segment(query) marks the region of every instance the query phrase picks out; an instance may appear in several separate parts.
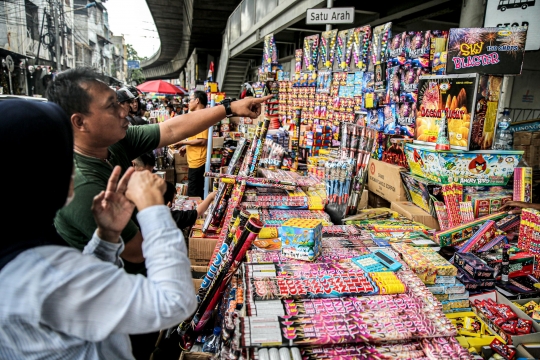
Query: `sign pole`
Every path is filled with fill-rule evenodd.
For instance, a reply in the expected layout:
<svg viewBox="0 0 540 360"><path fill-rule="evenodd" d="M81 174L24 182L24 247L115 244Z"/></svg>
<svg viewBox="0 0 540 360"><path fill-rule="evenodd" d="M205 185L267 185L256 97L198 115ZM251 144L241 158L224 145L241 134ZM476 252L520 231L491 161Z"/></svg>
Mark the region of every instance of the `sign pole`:
<svg viewBox="0 0 540 360"><path fill-rule="evenodd" d="M332 8L333 6L333 0L327 0L327 8ZM332 30L332 25L327 23L326 26L326 31L328 31Z"/></svg>
<svg viewBox="0 0 540 360"><path fill-rule="evenodd" d="M13 95L13 90L11 73L14 71L14 62L11 56L9 54L5 59L6 61L8 72L9 85L10 89L10 94Z"/></svg>

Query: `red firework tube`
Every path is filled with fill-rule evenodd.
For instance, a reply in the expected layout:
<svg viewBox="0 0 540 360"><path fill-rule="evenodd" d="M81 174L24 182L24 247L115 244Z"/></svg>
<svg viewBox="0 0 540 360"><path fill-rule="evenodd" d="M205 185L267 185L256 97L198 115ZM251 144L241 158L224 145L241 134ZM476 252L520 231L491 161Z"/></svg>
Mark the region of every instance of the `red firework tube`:
<svg viewBox="0 0 540 360"><path fill-rule="evenodd" d="M196 324L194 330L197 332L202 330L208 321L215 307L220 300L233 275L237 270L246 252L251 246L252 242L256 239L260 231L264 225L261 221L255 218L250 218L245 227L238 241L237 246L241 246L240 250L235 255L233 260L229 263L229 267L227 270L227 264L225 264L224 272L223 270L220 275L221 279L216 279L216 283L220 285L216 292L212 296L208 293L206 298L210 297L210 300L205 308L201 306L202 312L197 311L192 323ZM201 314L200 320L197 319L197 314ZM223 278L221 275L226 273Z"/></svg>
<svg viewBox="0 0 540 360"><path fill-rule="evenodd" d="M222 158L220 166L222 166L220 167L226 166L228 160L232 157L233 151L232 149L228 148L226 148L222 153Z"/></svg>

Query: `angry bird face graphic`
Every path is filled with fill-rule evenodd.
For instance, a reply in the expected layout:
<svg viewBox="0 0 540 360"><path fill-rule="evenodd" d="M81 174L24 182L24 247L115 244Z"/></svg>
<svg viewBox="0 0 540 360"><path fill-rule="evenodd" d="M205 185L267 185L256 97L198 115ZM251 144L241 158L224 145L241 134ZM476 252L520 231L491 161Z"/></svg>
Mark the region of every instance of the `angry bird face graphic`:
<svg viewBox="0 0 540 360"><path fill-rule="evenodd" d="M487 163L486 161L481 154L477 154L479 155L469 163L469 171L474 174L480 174L485 172L487 168Z"/></svg>

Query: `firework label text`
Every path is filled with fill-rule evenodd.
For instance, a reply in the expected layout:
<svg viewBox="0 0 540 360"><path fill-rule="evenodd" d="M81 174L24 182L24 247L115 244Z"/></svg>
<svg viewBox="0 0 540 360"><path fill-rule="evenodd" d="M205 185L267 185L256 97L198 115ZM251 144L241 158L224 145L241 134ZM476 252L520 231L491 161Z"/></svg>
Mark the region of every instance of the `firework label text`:
<svg viewBox="0 0 540 360"><path fill-rule="evenodd" d="M452 60L456 69L466 68L480 66L484 66L498 64L500 60L499 61L499 56L497 52L493 52L489 54L478 55L463 57L453 57Z"/></svg>
<svg viewBox="0 0 540 360"><path fill-rule="evenodd" d="M444 109L423 109L422 107L421 112L421 116L424 117L433 117L440 118L442 117L442 113L444 110L447 118L448 119L463 119L464 111L459 109L451 110L447 108L443 110Z"/></svg>
<svg viewBox="0 0 540 360"><path fill-rule="evenodd" d="M462 55L464 56L477 55L481 53L483 48L484 42L480 42L472 44L464 43L460 45L460 50Z"/></svg>

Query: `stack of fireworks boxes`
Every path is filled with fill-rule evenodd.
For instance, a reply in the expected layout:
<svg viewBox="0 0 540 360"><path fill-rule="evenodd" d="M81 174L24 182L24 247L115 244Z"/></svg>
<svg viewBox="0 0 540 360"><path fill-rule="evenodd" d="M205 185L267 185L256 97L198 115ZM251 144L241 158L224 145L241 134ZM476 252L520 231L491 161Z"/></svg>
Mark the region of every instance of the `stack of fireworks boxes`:
<svg viewBox="0 0 540 360"><path fill-rule="evenodd" d="M465 311L469 310L469 293L464 285L458 279L458 269L434 250L429 247L414 247L407 244L397 243L390 244L394 250L399 253L409 267L422 281L432 293L442 303L442 311L446 313L453 312Z"/></svg>

